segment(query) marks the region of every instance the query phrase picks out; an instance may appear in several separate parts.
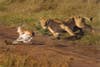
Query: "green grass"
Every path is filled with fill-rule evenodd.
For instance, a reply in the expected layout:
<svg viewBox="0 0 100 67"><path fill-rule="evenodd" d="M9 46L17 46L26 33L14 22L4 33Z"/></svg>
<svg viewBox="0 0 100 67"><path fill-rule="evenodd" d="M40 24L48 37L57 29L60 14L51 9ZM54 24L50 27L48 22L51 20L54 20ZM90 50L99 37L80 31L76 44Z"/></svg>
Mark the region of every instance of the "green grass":
<svg viewBox="0 0 100 67"><path fill-rule="evenodd" d="M81 39L73 41L65 41L69 43L67 44L71 44L75 43L81 45L97 45L95 46L97 50L100 50L100 17L100 3L96 4L95 1L97 0L89 0L91 1L90 3L86 2L82 2L83 0L50 0L5 0L1 2L0 3L0 25L3 25L11 27L15 27L20 25L24 25L26 29L27 26L27 29L39 31L37 32L43 35L50 35L50 31L49 33L48 30L43 30L40 25L39 21L40 17L42 17L44 16L48 18L57 18L62 19L70 17L74 15L78 15L90 17L92 16L94 17L92 25L96 31L96 33L94 34L89 33L91 32L87 32ZM2 60L2 63L0 63L0 67L51 67L66 67L68 66L67 59L68 58L59 56L58 53L56 56L55 53L51 57L51 53L50 56L48 57L44 56L40 57L40 54L36 56L33 58L34 55L30 56L26 53L23 55L11 54L6 52L4 56L3 57L5 58L0 59L0 61ZM64 38L70 35L67 34L65 34L61 37ZM62 57L63 58L65 59L63 61ZM49 54L46 53L47 55L48 56ZM78 47L80 47L79 45ZM22 53L24 53L23 51ZM36 58L37 56L37 60ZM58 56L60 57L57 57Z"/></svg>
<svg viewBox="0 0 100 67"><path fill-rule="evenodd" d="M87 0L86 2L83 2L83 0L76 0L78 1L70 0L71 1L67 0L62 0L64 1L58 0L47 0L49 1L43 0L29 0L31 1L25 0L6 0L2 2L0 2L0 26L1 24L7 26L5 25L10 26L16 26L24 24L24 26L31 30L35 29L40 33L45 34L43 35L48 34L50 33L46 30L43 30L40 25L39 20L40 17L44 16L48 18L57 18L62 19L67 18L74 15L78 15L90 17L93 16L94 18L93 23L91 23L96 30L97 30L95 34L96 35L90 35L90 33L86 34L81 40L75 41L78 42L78 41L85 44L93 43L94 44L100 44L100 36L99 32L100 34L99 28L100 30L100 25L99 21L100 23L99 17L100 19L100 10L99 8L100 4L96 4L96 0L91 0L88 4Z"/></svg>

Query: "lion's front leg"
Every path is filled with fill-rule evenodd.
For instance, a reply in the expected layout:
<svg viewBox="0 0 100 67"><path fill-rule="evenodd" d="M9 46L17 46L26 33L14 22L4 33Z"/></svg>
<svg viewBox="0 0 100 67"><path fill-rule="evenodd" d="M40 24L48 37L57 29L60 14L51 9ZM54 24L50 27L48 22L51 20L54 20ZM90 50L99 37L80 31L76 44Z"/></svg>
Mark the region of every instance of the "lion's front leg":
<svg viewBox="0 0 100 67"><path fill-rule="evenodd" d="M48 30L52 33L55 38L59 39L60 37L59 38L60 34L61 33L56 32L50 27L48 27Z"/></svg>

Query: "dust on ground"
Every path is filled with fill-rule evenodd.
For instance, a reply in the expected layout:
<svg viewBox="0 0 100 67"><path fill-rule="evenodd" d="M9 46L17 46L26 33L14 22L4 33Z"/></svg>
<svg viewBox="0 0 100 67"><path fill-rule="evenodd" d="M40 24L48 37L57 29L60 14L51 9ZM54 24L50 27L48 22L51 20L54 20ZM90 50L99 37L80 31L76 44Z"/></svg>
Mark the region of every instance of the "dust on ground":
<svg viewBox="0 0 100 67"><path fill-rule="evenodd" d="M36 63L36 62L44 67L100 67L100 50L96 48L98 46L94 45L86 45L79 43L71 43L71 44L66 40L56 40L55 38L55 40L50 37L52 36L43 35L45 36L37 34L35 35L37 36L33 37L33 43L32 45L28 44L16 45L7 45L3 42L6 40L13 40L17 38L16 28L14 27L7 27L0 25L1 29L0 27L0 59L3 59L1 60L0 61L0 63L3 63L4 58L8 56L6 55L13 55L13 57L19 56L21 58L25 57L26 55L28 59L27 62L32 62L30 61L29 60L35 60L34 63ZM28 67L27 65L26 67ZM38 67L37 65L36 67Z"/></svg>

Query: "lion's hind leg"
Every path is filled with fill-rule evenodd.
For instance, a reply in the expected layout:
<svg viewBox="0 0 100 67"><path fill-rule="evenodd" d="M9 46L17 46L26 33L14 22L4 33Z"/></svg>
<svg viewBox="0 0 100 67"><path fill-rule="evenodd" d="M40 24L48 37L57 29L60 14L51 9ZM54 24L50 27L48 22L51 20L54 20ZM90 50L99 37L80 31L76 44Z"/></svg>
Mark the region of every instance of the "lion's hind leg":
<svg viewBox="0 0 100 67"><path fill-rule="evenodd" d="M81 38L78 36L77 35L72 29L67 26L66 26L62 24L61 27L63 29L71 36L66 39L71 40L77 40Z"/></svg>

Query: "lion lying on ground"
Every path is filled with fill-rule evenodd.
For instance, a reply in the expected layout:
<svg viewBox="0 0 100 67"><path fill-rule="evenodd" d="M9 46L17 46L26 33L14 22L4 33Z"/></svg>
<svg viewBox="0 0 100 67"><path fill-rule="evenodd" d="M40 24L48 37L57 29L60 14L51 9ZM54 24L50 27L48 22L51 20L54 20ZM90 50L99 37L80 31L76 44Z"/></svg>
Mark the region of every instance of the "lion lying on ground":
<svg viewBox="0 0 100 67"><path fill-rule="evenodd" d="M40 19L40 23L43 29L47 29L52 33L55 38L59 38L59 37L61 33L59 32L65 31L71 36L69 37L76 39L77 38L77 34L75 33L78 29L81 35L82 34L85 32L83 30L87 29L91 31L93 31L93 29L90 25L89 26L86 22L87 19L90 23L91 19L84 18L79 16L75 16L73 17L72 17L66 20L52 19L42 18Z"/></svg>

